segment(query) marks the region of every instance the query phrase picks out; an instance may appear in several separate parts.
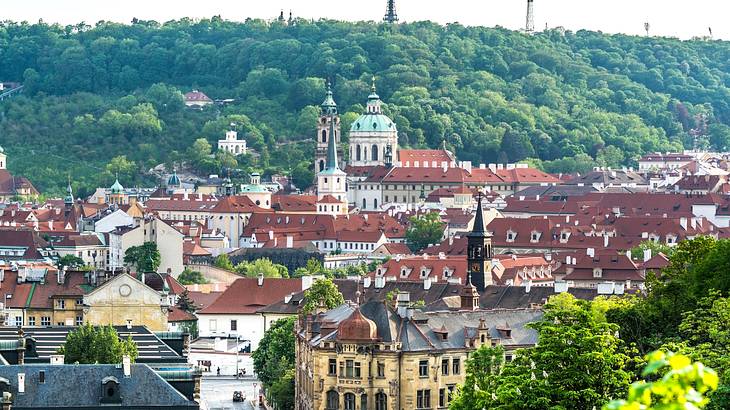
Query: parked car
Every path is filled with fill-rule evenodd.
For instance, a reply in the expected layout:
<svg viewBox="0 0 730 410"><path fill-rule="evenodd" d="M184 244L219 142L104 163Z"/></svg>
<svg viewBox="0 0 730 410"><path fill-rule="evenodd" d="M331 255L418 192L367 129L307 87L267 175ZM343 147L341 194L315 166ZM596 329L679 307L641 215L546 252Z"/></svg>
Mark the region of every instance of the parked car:
<svg viewBox="0 0 730 410"><path fill-rule="evenodd" d="M234 391L233 394L233 402L243 402L245 399L245 397L241 391Z"/></svg>

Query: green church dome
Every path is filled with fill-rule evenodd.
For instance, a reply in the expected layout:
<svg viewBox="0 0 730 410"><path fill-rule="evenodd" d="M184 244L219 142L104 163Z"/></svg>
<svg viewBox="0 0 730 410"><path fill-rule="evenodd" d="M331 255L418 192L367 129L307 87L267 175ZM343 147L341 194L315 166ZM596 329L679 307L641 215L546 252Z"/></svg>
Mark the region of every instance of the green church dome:
<svg viewBox="0 0 730 410"><path fill-rule="evenodd" d="M383 114L372 114L366 113L357 118L351 125L350 132L385 132L390 133L397 131L395 123L390 118Z"/></svg>

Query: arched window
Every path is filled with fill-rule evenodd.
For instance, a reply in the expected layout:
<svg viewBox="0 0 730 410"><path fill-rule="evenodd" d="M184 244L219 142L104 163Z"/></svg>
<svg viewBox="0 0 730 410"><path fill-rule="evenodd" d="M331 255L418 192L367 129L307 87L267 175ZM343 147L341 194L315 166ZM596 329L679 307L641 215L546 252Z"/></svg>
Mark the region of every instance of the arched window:
<svg viewBox="0 0 730 410"><path fill-rule="evenodd" d="M319 170L320 172L324 170L325 168L325 162L324 160L320 160L319 163Z"/></svg>
<svg viewBox="0 0 730 410"><path fill-rule="evenodd" d="M361 159L361 149L360 145L357 145L356 148L356 154L355 156L357 161L360 161Z"/></svg>
<svg viewBox="0 0 730 410"><path fill-rule="evenodd" d="M378 206L378 202L377 198L374 198L373 202L373 206L377 211Z"/></svg>
<svg viewBox="0 0 730 410"><path fill-rule="evenodd" d="M344 410L356 410L355 407L356 398L354 394L352 393L345 393L344 398Z"/></svg>
<svg viewBox="0 0 730 410"><path fill-rule="evenodd" d="M361 404L360 409L363 410L367 410L367 394L362 394L361 397Z"/></svg>
<svg viewBox="0 0 730 410"><path fill-rule="evenodd" d="M384 392L380 392L376 394L375 399L375 409L378 410L387 410L387 397Z"/></svg>
<svg viewBox="0 0 730 410"><path fill-rule="evenodd" d="M326 130L322 130L321 135L321 141L322 143L326 143L327 141L327 132Z"/></svg>
<svg viewBox="0 0 730 410"><path fill-rule="evenodd" d="M367 199L363 198L363 204L362 209L366 209L366 200Z"/></svg>
<svg viewBox="0 0 730 410"><path fill-rule="evenodd" d="M339 396L337 392L333 390L331 390L327 392L326 401L326 410L335 410L339 409Z"/></svg>
<svg viewBox="0 0 730 410"><path fill-rule="evenodd" d="M378 149L377 145L373 144L371 148L371 154L373 162L378 160Z"/></svg>

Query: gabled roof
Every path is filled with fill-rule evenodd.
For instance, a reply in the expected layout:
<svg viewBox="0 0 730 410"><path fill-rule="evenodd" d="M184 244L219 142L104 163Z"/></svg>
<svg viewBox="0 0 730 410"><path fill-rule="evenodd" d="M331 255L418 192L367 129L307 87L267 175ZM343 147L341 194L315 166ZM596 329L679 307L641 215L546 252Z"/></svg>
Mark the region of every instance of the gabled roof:
<svg viewBox="0 0 730 410"><path fill-rule="evenodd" d="M186 102L212 102L214 101L207 96L207 95L202 92L197 90L192 91L184 94L184 98Z"/></svg>

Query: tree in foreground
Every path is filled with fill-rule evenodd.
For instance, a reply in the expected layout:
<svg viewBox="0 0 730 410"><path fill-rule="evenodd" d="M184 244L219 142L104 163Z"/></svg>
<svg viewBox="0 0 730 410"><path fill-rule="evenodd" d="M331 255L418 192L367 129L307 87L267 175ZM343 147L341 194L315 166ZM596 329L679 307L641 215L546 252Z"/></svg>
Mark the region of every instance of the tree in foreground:
<svg viewBox="0 0 730 410"><path fill-rule="evenodd" d="M527 325L537 330L539 343L535 346L518 351L514 360L502 366L501 350L485 348L473 355L467 363L467 385L462 387L451 408L461 410L502 409L588 409L597 408L623 393L634 379L635 362L622 342L616 335L618 326L607 322L592 311L590 302L575 299L572 295L565 293L552 297L545 307L545 315L540 321Z"/></svg>
<svg viewBox="0 0 730 410"><path fill-rule="evenodd" d="M265 388L272 393L271 399L277 404L277 408L294 408L282 406L287 400L294 395L293 373L291 381L287 381L288 373L293 372L295 363L295 345L294 326L296 317L288 317L277 321L266 331L258 347L252 354L255 372Z"/></svg>
<svg viewBox="0 0 730 410"><path fill-rule="evenodd" d="M73 363L86 364L116 364L121 363L124 355L128 355L133 362L138 356L137 346L129 336L126 340L121 340L113 326L102 326L96 327L87 323L68 333L65 343L59 348L58 353L64 355L64 361L69 364Z"/></svg>
<svg viewBox="0 0 730 410"><path fill-rule="evenodd" d="M709 402L707 394L718 388L718 375L711 369L698 362L692 363L688 357L670 352L655 351L647 356L648 364L641 375L655 379L649 382L643 381L634 382L630 387L627 400L617 400L609 403L602 409L609 410L692 410L704 408Z"/></svg>
<svg viewBox="0 0 730 410"><path fill-rule="evenodd" d="M334 308L344 303L344 297L332 280L327 278L315 280L311 288L307 289L304 294L305 303L302 309L302 314L308 314L312 312L322 303L324 304L325 308L330 309Z"/></svg>
<svg viewBox="0 0 730 410"><path fill-rule="evenodd" d="M440 219L439 215L435 212L431 212L424 215L414 216L410 218L410 226L406 234L406 241L409 248L414 252L419 251L428 246L440 242L444 231L445 226Z"/></svg>

